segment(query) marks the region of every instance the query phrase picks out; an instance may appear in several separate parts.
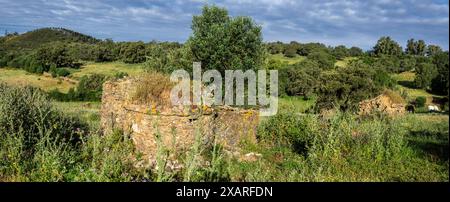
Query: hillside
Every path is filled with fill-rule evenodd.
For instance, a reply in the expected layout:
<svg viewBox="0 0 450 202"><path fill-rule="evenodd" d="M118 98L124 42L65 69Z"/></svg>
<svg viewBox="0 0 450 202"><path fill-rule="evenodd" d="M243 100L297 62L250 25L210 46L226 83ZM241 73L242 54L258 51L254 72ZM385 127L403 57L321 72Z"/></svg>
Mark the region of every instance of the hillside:
<svg viewBox="0 0 450 202"><path fill-rule="evenodd" d="M78 32L63 28L41 28L18 35L14 35L5 37L4 42L0 46L6 50L28 50L36 48L44 44L48 43L52 43L57 41L68 42L73 42L94 44L101 40L95 38Z"/></svg>

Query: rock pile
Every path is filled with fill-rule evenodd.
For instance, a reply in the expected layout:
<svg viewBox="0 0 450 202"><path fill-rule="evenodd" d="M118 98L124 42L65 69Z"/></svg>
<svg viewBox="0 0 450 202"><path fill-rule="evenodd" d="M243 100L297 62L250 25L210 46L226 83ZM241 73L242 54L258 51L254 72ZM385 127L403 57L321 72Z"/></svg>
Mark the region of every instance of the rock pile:
<svg viewBox="0 0 450 202"><path fill-rule="evenodd" d="M371 114L375 112L379 112L384 113L390 116L394 116L404 114L406 111L406 107L405 103L396 101L394 101L388 94L384 93L372 99L366 100L363 101L359 103L359 115L367 115Z"/></svg>

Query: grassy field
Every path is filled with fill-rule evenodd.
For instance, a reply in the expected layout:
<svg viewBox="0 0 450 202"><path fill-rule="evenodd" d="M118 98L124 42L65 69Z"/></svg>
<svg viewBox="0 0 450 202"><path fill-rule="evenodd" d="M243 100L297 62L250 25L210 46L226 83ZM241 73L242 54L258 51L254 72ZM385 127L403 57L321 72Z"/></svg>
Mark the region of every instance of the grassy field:
<svg viewBox="0 0 450 202"><path fill-rule="evenodd" d="M355 57L347 57L342 60L338 60L335 64L336 67L347 67L348 63L353 60L357 58Z"/></svg>
<svg viewBox="0 0 450 202"><path fill-rule="evenodd" d="M273 59L291 65L289 64L294 64L303 61L306 57L298 55L296 57L290 58L286 57L282 54L276 54L272 55L269 55L269 59Z"/></svg>
<svg viewBox="0 0 450 202"><path fill-rule="evenodd" d="M99 102L59 102L55 101L53 104L57 109L66 113L69 115L78 117L89 124L94 128L98 128L100 124L100 113L101 103Z"/></svg>
<svg viewBox="0 0 450 202"><path fill-rule="evenodd" d="M88 63L84 65L79 69L71 71L71 77L75 79L78 79L82 77L82 76L94 74L101 74L109 76L113 76L115 74L119 72L126 72L129 76L134 76L138 75L143 72L142 65L140 64L127 64L120 62L108 62L106 63Z"/></svg>
<svg viewBox="0 0 450 202"><path fill-rule="evenodd" d="M39 88L45 91L49 91L54 89L58 89L62 92L67 92L71 87L75 87L76 84L60 79L29 73L24 70L18 69L4 68L0 68L0 82L4 82L11 85L23 86L28 85L34 86Z"/></svg>
<svg viewBox="0 0 450 202"><path fill-rule="evenodd" d="M396 74L392 74L391 77L397 81L397 88L401 91L407 92L406 93L409 101L415 100L418 97L425 97L428 99L427 100L426 104L437 103L438 103L438 99L443 98L443 96L437 95L432 94L422 89L418 89L413 87L414 85L415 73L413 72L401 72L403 73Z"/></svg>
<svg viewBox="0 0 450 202"><path fill-rule="evenodd" d="M57 89L61 92L65 93L71 88L76 86L76 82L83 76L95 74L101 74L111 76L119 72L126 72L128 75L133 76L138 75L143 72L142 65L140 64L127 64L120 62L111 62L107 63L88 63L84 65L79 69L68 69L71 73L68 77L72 80L70 81L58 78L53 78L50 76L34 74L26 72L25 70L9 68L0 68L0 82L4 82L11 85L29 85L40 88L45 91L49 91Z"/></svg>
<svg viewBox="0 0 450 202"><path fill-rule="evenodd" d="M305 113L315 105L315 99L313 98L306 100L302 98L304 97L280 97L279 100L279 109L283 111L289 111L295 113Z"/></svg>

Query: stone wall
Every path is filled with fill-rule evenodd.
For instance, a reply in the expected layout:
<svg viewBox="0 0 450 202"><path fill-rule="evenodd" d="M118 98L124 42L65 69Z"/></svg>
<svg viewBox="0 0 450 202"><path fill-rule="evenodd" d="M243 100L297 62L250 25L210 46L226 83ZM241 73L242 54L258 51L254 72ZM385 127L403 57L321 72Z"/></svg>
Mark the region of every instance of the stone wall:
<svg viewBox="0 0 450 202"><path fill-rule="evenodd" d="M193 145L196 134L201 134L202 145L211 145L215 140L227 150L233 152L239 150L239 144L243 141L256 142L256 133L259 116L257 111L253 110L246 110L228 107L217 107L211 108L204 106L172 106L169 99L170 91L164 91L160 96L160 102L155 102L149 101L144 103L136 101L133 97L137 87L140 83L138 78L126 78L119 80L106 82L103 86L103 90L101 112L101 122L102 128L106 133L111 132L114 128L121 129L125 132L129 133L138 151L142 152L147 159L153 161L157 150L157 142L156 135L160 135L160 139L166 148L176 152L170 152L174 154L185 151Z"/></svg>

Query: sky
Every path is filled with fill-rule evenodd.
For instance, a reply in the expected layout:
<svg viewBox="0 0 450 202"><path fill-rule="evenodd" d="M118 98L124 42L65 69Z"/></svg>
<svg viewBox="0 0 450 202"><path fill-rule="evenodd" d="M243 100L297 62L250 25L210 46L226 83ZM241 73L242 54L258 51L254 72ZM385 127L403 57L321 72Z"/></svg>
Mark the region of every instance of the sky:
<svg viewBox="0 0 450 202"><path fill-rule="evenodd" d="M0 0L0 35L4 34L6 30L10 33L16 31L20 33L42 27L64 27L102 39L110 38L116 41L173 41L184 42L191 34L191 27L192 16L200 14L203 5L207 4L225 7L229 12L231 16L251 16L258 25L262 26L264 41L278 41L289 42L294 40L302 43L311 42L318 42L333 46L340 45L357 46L367 50L371 49L381 36L390 36L404 47L408 38L423 39L428 44L438 45L447 50L449 46L449 0L290 0L219 0L215 1L197 0L80 0L73 1L67 0Z"/></svg>

